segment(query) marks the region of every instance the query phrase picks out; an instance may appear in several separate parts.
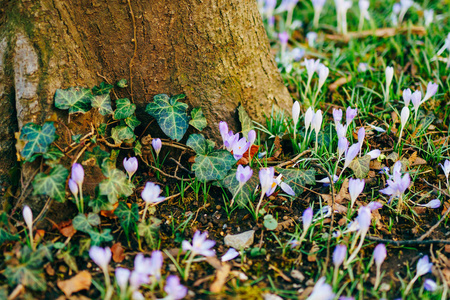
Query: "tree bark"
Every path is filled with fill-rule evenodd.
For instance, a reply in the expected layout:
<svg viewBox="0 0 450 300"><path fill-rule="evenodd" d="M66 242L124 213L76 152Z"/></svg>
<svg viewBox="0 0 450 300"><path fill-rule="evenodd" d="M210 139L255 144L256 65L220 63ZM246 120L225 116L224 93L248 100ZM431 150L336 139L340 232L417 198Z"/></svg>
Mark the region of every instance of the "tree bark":
<svg viewBox="0 0 450 300"><path fill-rule="evenodd" d="M216 139L218 124L221 120L227 121L236 129L236 108L241 103L252 119L260 122L271 109L289 111L292 101L278 71L269 47L269 44L255 0L167 0L140 1L62 0L0 0L0 104L2 108L0 112L0 154L2 158L0 166L0 180L4 181L7 172L16 162L13 133L30 121L40 124L55 114L65 123L68 113L54 109L53 98L56 89L76 86L93 87L106 79L112 83L124 78L129 79L129 87L125 90L116 90L119 97L131 97L137 107L137 116L145 125L151 118L144 111L146 104L152 101L154 95L164 93L173 95L183 93L187 95L186 100L191 107L201 107L208 121L207 134ZM85 122L83 117L74 117L74 124Z"/></svg>

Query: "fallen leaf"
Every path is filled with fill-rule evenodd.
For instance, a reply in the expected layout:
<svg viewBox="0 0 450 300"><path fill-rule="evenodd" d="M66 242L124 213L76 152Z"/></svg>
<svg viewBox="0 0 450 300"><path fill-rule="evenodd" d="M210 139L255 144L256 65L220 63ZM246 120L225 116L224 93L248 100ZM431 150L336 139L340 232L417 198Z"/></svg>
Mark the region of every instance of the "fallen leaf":
<svg viewBox="0 0 450 300"><path fill-rule="evenodd" d="M343 77L336 80L336 81L329 85L328 90L329 88L329 91L333 92L338 88L343 85L352 80L352 76L347 76L349 77Z"/></svg>
<svg viewBox="0 0 450 300"><path fill-rule="evenodd" d="M345 200L349 200L351 199L349 195L348 188L349 184L349 180L350 179L346 178L343 183L339 192L336 196L335 194L335 205L338 204L342 203ZM327 204L331 206L332 202L332 198L331 194L320 194L322 197L327 203Z"/></svg>
<svg viewBox="0 0 450 300"><path fill-rule="evenodd" d="M214 282L212 283L210 287L210 291L214 293L219 293L222 291L223 287L225 284L229 274L231 270L231 265L227 263L225 263L218 269L217 269Z"/></svg>
<svg viewBox="0 0 450 300"><path fill-rule="evenodd" d="M250 156L252 160L254 156L255 156L258 151L260 146L258 145L252 145L251 148L250 148L244 153L242 158L235 164L240 165L247 165L249 162L248 158L249 156L249 150L250 152Z"/></svg>
<svg viewBox="0 0 450 300"><path fill-rule="evenodd" d="M37 229L34 238L35 243L37 244L42 240L45 235L45 230L39 229Z"/></svg>
<svg viewBox="0 0 450 300"><path fill-rule="evenodd" d="M310 253L307 258L308 261L311 262L315 262L317 258L318 250L319 252L320 248L314 241L313 244L309 252Z"/></svg>
<svg viewBox="0 0 450 300"><path fill-rule="evenodd" d="M408 33L409 34L413 34L421 36L425 35L427 31L423 26L407 26L409 27L389 28L381 28L374 30L376 31L370 30L354 32L349 32L345 35L341 34L327 34L326 38L330 40L334 40L347 43L352 39L361 39L366 38L370 36L387 38L385 37L391 37L396 35Z"/></svg>
<svg viewBox="0 0 450 300"><path fill-rule="evenodd" d="M57 285L66 296L66 297L70 297L73 293L83 290L89 290L91 283L92 279L91 275L88 271L84 270L79 273L73 277L67 280L57 282Z"/></svg>
<svg viewBox="0 0 450 300"><path fill-rule="evenodd" d="M72 237L77 231L78 230L74 229L72 222L72 220L67 220L69 221L63 221L58 224L55 224L54 227L57 228L60 233L65 237Z"/></svg>
<svg viewBox="0 0 450 300"><path fill-rule="evenodd" d="M294 224L295 224L295 220L291 218L292 219L289 219L285 221L279 222L275 230L276 231L280 231L286 229L290 227Z"/></svg>
<svg viewBox="0 0 450 300"><path fill-rule="evenodd" d="M111 247L112 257L114 261L114 262L118 263L122 262L125 258L124 250L120 242L117 242Z"/></svg>

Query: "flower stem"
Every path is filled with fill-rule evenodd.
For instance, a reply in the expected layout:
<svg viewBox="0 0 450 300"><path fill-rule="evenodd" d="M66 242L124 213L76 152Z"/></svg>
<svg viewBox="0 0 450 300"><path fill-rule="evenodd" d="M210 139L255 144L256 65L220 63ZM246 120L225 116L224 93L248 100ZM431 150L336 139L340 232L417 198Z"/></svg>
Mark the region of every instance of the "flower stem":
<svg viewBox="0 0 450 300"><path fill-rule="evenodd" d="M113 289L111 285L110 277L106 268L103 272L105 277L106 291L104 300L110 300L113 294Z"/></svg>
<svg viewBox="0 0 450 300"><path fill-rule="evenodd" d="M84 201L82 189L82 184L80 184L79 187L80 199L80 203L81 213L84 213Z"/></svg>
<svg viewBox="0 0 450 300"><path fill-rule="evenodd" d="M418 278L419 277L417 273L410 282L406 288L404 292L404 295L407 295L411 289L413 285Z"/></svg>
<svg viewBox="0 0 450 300"><path fill-rule="evenodd" d="M374 288L376 291L381 281L381 265L377 265L376 268L376 278Z"/></svg>
<svg viewBox="0 0 450 300"><path fill-rule="evenodd" d="M236 196L238 195L244 185L245 184L239 184L239 187L235 194L233 196L232 200L230 202L230 206L231 208L233 204Z"/></svg>
<svg viewBox="0 0 450 300"><path fill-rule="evenodd" d="M338 277L339 267L336 267L336 265L334 270L333 277L333 282L332 282L334 289L336 286Z"/></svg>
<svg viewBox="0 0 450 300"><path fill-rule="evenodd" d="M190 255L187 262L183 278L185 280L183 281L187 281L189 276L189 273L192 262L195 255L196 254L192 251L190 254Z"/></svg>
<svg viewBox="0 0 450 300"><path fill-rule="evenodd" d="M360 237L360 241L357 248L352 252L352 254L344 264L345 265L347 266L348 265L355 259L363 244L366 233L367 232L362 232Z"/></svg>
<svg viewBox="0 0 450 300"><path fill-rule="evenodd" d="M143 215L142 220L145 220L146 214L148 209L149 203L146 203Z"/></svg>
<svg viewBox="0 0 450 300"><path fill-rule="evenodd" d="M258 220L259 214L259 208L260 208L265 192L264 194L262 190L261 192L261 195L255 211L256 217L255 215L256 219L257 220Z"/></svg>

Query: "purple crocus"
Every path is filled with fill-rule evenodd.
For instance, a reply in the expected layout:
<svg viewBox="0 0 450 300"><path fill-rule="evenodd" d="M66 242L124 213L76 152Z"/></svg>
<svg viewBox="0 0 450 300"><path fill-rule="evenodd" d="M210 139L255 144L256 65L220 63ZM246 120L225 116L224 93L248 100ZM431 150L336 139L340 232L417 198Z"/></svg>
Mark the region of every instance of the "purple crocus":
<svg viewBox="0 0 450 300"><path fill-rule="evenodd" d="M78 191L79 191L77 183L71 178L70 178L68 182L69 188L71 192L74 196L76 198L78 198Z"/></svg>
<svg viewBox="0 0 450 300"><path fill-rule="evenodd" d="M438 88L438 84L431 82L429 82L427 86L426 94L425 95L421 102L422 103L423 103L432 97L437 93Z"/></svg>
<svg viewBox="0 0 450 300"><path fill-rule="evenodd" d="M119 287L120 288L121 294L125 294L128 286L128 281L130 277L131 271L127 269L119 267L120 268L116 268L115 273L115 277L117 284Z"/></svg>
<svg viewBox="0 0 450 300"><path fill-rule="evenodd" d="M426 279L424 282L424 289L430 292L433 292L437 290L438 286L434 280L430 279Z"/></svg>
<svg viewBox="0 0 450 300"><path fill-rule="evenodd" d="M440 164L441 167L443 171L446 178L447 185L447 189L449 189L450 190L449 180L450 170L450 162L449 160L445 160L443 164Z"/></svg>
<svg viewBox="0 0 450 300"><path fill-rule="evenodd" d="M212 240L208 240L207 237L208 233L207 232L201 233L201 232L197 230L194 234L192 241L192 244L185 240L182 243L182 248L184 251L188 251L188 250L195 254L201 255L206 257L213 256L215 255L215 251L211 249L215 244L216 242Z"/></svg>
<svg viewBox="0 0 450 300"><path fill-rule="evenodd" d="M166 284L164 288L164 290L167 294L167 296L163 299L172 300L177 300L182 299L187 296L188 288L180 284L180 279L175 275L169 275L166 280Z"/></svg>
<svg viewBox="0 0 450 300"><path fill-rule="evenodd" d="M360 148L359 143L356 143L349 147L345 154L345 158L344 169L346 169L357 155L358 155L359 151Z"/></svg>
<svg viewBox="0 0 450 300"><path fill-rule="evenodd" d="M313 216L313 211L311 207L308 207L303 213L302 215L303 231L298 242L300 246L304 239L312 222Z"/></svg>
<svg viewBox="0 0 450 300"><path fill-rule="evenodd" d="M254 130L250 130L248 133L247 138L248 142L252 145L253 145L256 139L256 131Z"/></svg>
<svg viewBox="0 0 450 300"><path fill-rule="evenodd" d="M156 184L151 182L147 182L142 192L141 193L141 198L146 202L144 212L141 220L145 220L145 218L148 208L150 204L154 205L161 202L166 198L162 197L159 197L161 191L160 187Z"/></svg>
<svg viewBox="0 0 450 300"><path fill-rule="evenodd" d="M409 104L411 100L412 93L410 89L409 88L404 90L403 89L403 93L402 95L404 102L405 106L409 106Z"/></svg>
<svg viewBox="0 0 450 300"><path fill-rule="evenodd" d="M379 149L375 149L371 151L366 154L367 155L369 155L371 159L372 160L377 158L381 155L381 151Z"/></svg>
<svg viewBox="0 0 450 300"><path fill-rule="evenodd" d="M415 113L415 121L417 118L417 116L419 108L421 104L421 97L422 95L420 91L416 91L412 94L411 99L411 101L413 105Z"/></svg>
<svg viewBox="0 0 450 300"><path fill-rule="evenodd" d="M280 33L279 32L278 36L281 46L281 53L283 54L285 53L289 38L289 34L285 31Z"/></svg>
<svg viewBox="0 0 450 300"><path fill-rule="evenodd" d="M242 165L238 165L238 167L236 173L236 179L238 180L239 184L240 185L244 185L251 177L253 173L253 171L249 166L243 167Z"/></svg>
<svg viewBox="0 0 450 300"><path fill-rule="evenodd" d="M347 246L342 244L336 246L332 256L333 262L335 268L339 268L340 265L344 262L347 252Z"/></svg>
<svg viewBox="0 0 450 300"><path fill-rule="evenodd" d="M241 138L241 139L234 143L232 149L234 158L237 160L238 160L243 157L243 155L248 149L250 145L249 141L248 143L245 137Z"/></svg>
<svg viewBox="0 0 450 300"><path fill-rule="evenodd" d="M131 178L137 170L138 168L138 161L136 157L133 157L129 158L124 158L123 163L123 165L128 175L130 180L131 180Z"/></svg>
<svg viewBox="0 0 450 300"><path fill-rule="evenodd" d="M326 278L325 277L321 277L316 283L312 292L308 298L305 300L330 300L334 299L335 295L333 291L331 286L325 282Z"/></svg>
<svg viewBox="0 0 450 300"><path fill-rule="evenodd" d="M71 174L71 178L77 183L79 187L81 186L84 180L84 170L81 164L77 163L74 163L72 166Z"/></svg>
<svg viewBox="0 0 450 300"><path fill-rule="evenodd" d="M393 174L391 178L387 180L388 187L379 191L384 194L390 195L389 203L393 198L397 197L399 198L398 207L398 211L401 211L402 207L402 197L404 193L408 188L411 182L409 174L407 172L402 178L400 171L401 167L401 163L399 160L394 166L394 170Z"/></svg>
<svg viewBox="0 0 450 300"><path fill-rule="evenodd" d="M421 206L434 209L439 208L441 205L441 201L438 199L434 199L425 204L419 204L417 205Z"/></svg>
<svg viewBox="0 0 450 300"><path fill-rule="evenodd" d="M162 143L160 139L159 138L156 138L152 139L152 146L155 152L157 157L158 157L162 147Z"/></svg>
<svg viewBox="0 0 450 300"><path fill-rule="evenodd" d="M429 262L429 257L426 255L424 256L418 260L417 265L417 269L416 274L409 283L405 290L404 295L407 295L415 282L419 277L431 272L432 267L434 263Z"/></svg>
<svg viewBox="0 0 450 300"><path fill-rule="evenodd" d="M89 251L89 255L92 260L101 268L104 273L108 273L108 266L110 262L112 254L110 249L109 247L103 248L96 246L92 246Z"/></svg>
<svg viewBox="0 0 450 300"><path fill-rule="evenodd" d="M362 179L354 179L352 177L349 181L349 192L351 200L351 209L352 209L357 198L361 193L363 191L365 184L364 180Z"/></svg>
<svg viewBox="0 0 450 300"><path fill-rule="evenodd" d="M373 254L374 259L376 266L376 277L374 289L376 290L378 287L380 283L381 279L381 265L384 261L387 255L387 253L386 248L384 244L378 244L375 248Z"/></svg>
<svg viewBox="0 0 450 300"><path fill-rule="evenodd" d="M261 188L261 193L264 194L268 193L272 187L274 180L274 170L273 166L268 168L261 168L259 172L259 176ZM268 197L271 194L267 194Z"/></svg>
<svg viewBox="0 0 450 300"><path fill-rule="evenodd" d="M223 142L225 145L225 142L228 138L228 133L229 131L227 123L225 121L221 121L219 124L219 130L222 137Z"/></svg>
<svg viewBox="0 0 450 300"><path fill-rule="evenodd" d="M347 125L344 125L340 123L337 123L336 126L336 130L338 139L339 139L346 136L348 127Z"/></svg>
<svg viewBox="0 0 450 300"><path fill-rule="evenodd" d="M231 260L239 256L239 252L235 249L234 248L230 248L221 258L221 261L224 262Z"/></svg>
<svg viewBox="0 0 450 300"><path fill-rule="evenodd" d="M334 107L332 114L333 114L333 118L336 126L337 126L337 124L341 122L343 113L341 109L335 109Z"/></svg>
<svg viewBox="0 0 450 300"><path fill-rule="evenodd" d="M346 112L346 123L348 127L349 125L352 121L357 115L357 108L353 109L351 107L347 107Z"/></svg>
<svg viewBox="0 0 450 300"><path fill-rule="evenodd" d="M359 210L357 220L359 227L355 240L355 242L359 236L361 238L357 247L352 253L350 257L348 259L343 265L347 266L355 259L363 244L365 236L367 233L370 227L371 221L371 211L369 207L367 206L363 206L359 208Z"/></svg>
<svg viewBox="0 0 450 300"><path fill-rule="evenodd" d="M349 144L349 143L346 137L344 136L343 136L338 139L338 161L339 161L343 154L348 150Z"/></svg>

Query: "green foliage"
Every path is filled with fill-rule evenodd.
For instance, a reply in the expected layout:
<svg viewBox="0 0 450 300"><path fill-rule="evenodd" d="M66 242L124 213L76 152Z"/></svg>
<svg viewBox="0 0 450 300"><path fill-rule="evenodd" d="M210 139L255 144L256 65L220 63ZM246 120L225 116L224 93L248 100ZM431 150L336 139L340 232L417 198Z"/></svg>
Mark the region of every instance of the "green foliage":
<svg viewBox="0 0 450 300"><path fill-rule="evenodd" d="M109 94L111 89L113 88L113 85L103 82L101 82L99 86L94 86L92 89L92 93L95 95L102 95Z"/></svg>
<svg viewBox="0 0 450 300"><path fill-rule="evenodd" d="M128 239L129 233L132 228L135 228L136 224L136 223L139 219L139 211L137 203L133 203L129 209L128 205L124 202L119 202L119 204L114 213L118 218L121 225Z"/></svg>
<svg viewBox="0 0 450 300"><path fill-rule="evenodd" d="M159 228L161 224L161 220L158 219L154 217L150 217L150 218L139 223L138 228L138 232L140 236L144 238L148 246L155 250L158 246L158 236Z"/></svg>
<svg viewBox="0 0 450 300"><path fill-rule="evenodd" d="M294 191L297 196L304 192L302 186L311 185L315 185L315 170L313 169L306 170L292 169L277 169L276 171L283 175L284 182L290 186Z"/></svg>
<svg viewBox="0 0 450 300"><path fill-rule="evenodd" d="M191 134L188 139L186 143L187 146L191 148L198 154L206 154L212 151L213 151L214 146L214 142L205 139L203 135L201 134Z"/></svg>
<svg viewBox="0 0 450 300"><path fill-rule="evenodd" d="M191 119L189 122L189 124L198 130L201 131L207 126L207 121L203 113L201 108L194 108L191 112Z"/></svg>
<svg viewBox="0 0 450 300"><path fill-rule="evenodd" d="M107 94L102 94L94 96L92 100L92 107L94 108L98 108L101 115L105 116L113 113L110 96L109 93L105 93Z"/></svg>
<svg viewBox="0 0 450 300"><path fill-rule="evenodd" d="M246 137L248 136L248 132L254 129L253 122L247 113L245 109L241 104L238 108L238 112L239 118L241 125L242 130L241 131L244 137Z"/></svg>
<svg viewBox="0 0 450 300"><path fill-rule="evenodd" d="M46 195L60 202L65 202L65 185L66 181L69 171L61 165L56 165L50 172L49 174L41 173L37 174L32 183L34 188L33 195Z"/></svg>
<svg viewBox="0 0 450 300"><path fill-rule="evenodd" d="M369 166L371 158L369 155L366 155L362 157L358 157L351 162L349 166L349 168L353 170L356 177L361 179L367 177L368 174L370 169Z"/></svg>
<svg viewBox="0 0 450 300"><path fill-rule="evenodd" d="M237 195L239 187L239 183L236 177L236 168L234 168L219 182L223 187L227 188L232 195L239 206L242 207L249 202L252 201L255 190L259 183L258 172L253 172L252 176L243 186Z"/></svg>
<svg viewBox="0 0 450 300"><path fill-rule="evenodd" d="M96 160L98 166L101 166L104 159L109 157L109 153L105 151L101 150L100 146L95 146L92 151L93 152L87 151L85 152L84 159L85 160L95 159L95 162Z"/></svg>
<svg viewBox="0 0 450 300"><path fill-rule="evenodd" d="M103 195L99 195L99 196L89 201L88 206L91 207L94 213L98 213L102 210L112 210L113 208L113 204L110 203L107 196Z"/></svg>
<svg viewBox="0 0 450 300"><path fill-rule="evenodd" d="M20 139L26 141L25 146L21 152L21 154L25 159L27 161L31 161L32 156L36 153L40 153L43 154L47 152L50 145L55 139L57 136L55 133L55 128L52 122L46 122L42 127L36 124L32 123L28 123L24 125L21 131Z"/></svg>
<svg viewBox="0 0 450 300"><path fill-rule="evenodd" d="M117 86L120 88L124 88L128 86L128 84L126 83L128 83L126 79L121 79L117 82Z"/></svg>
<svg viewBox="0 0 450 300"><path fill-rule="evenodd" d="M111 234L111 229L107 228L109 229L104 229L101 233L93 229L88 232L89 236L90 234L91 242L91 246L99 246L104 242L109 242L113 240L113 236Z"/></svg>
<svg viewBox="0 0 450 300"><path fill-rule="evenodd" d="M275 230L277 228L278 224L277 220L270 214L264 216L264 220L263 224L267 230Z"/></svg>
<svg viewBox="0 0 450 300"><path fill-rule="evenodd" d="M47 151L43 154L43 158L47 160L54 161L58 160L63 157L64 157L64 153L62 152L56 147L52 145L51 145Z"/></svg>
<svg viewBox="0 0 450 300"><path fill-rule="evenodd" d="M134 113L136 109L136 105L130 102L130 100L126 98L122 98L124 99L117 99L116 102L116 109L114 112L114 118L115 120L119 120L127 118L134 114Z"/></svg>
<svg viewBox="0 0 450 300"><path fill-rule="evenodd" d="M170 138L174 140L180 141L183 137L189 125L188 122L189 118L186 112L188 105L177 100L182 99L186 96L183 94L170 97L165 94L160 94L155 96L154 97L154 102L148 104L145 111L155 118L163 132Z"/></svg>
<svg viewBox="0 0 450 300"><path fill-rule="evenodd" d="M17 241L20 239L18 235L17 234L13 235L3 228L0 227L0 245L4 244L5 242L12 241Z"/></svg>
<svg viewBox="0 0 450 300"><path fill-rule="evenodd" d="M71 87L67 89L60 89L56 90L54 98L55 102L55 106L60 109L65 110L69 109L69 114L78 113L85 113L90 109L90 105L94 97L90 89L78 87Z"/></svg>
<svg viewBox="0 0 450 300"><path fill-rule="evenodd" d="M105 160L102 166L103 173L107 178L99 183L99 195L107 196L108 199L111 204L115 204L121 196L127 197L131 195L133 191L134 186L129 182L125 173L115 168L109 164L108 160Z"/></svg>
<svg viewBox="0 0 450 300"><path fill-rule="evenodd" d="M135 135L133 131L130 127L126 126L117 126L111 129L111 136L114 140L116 145L117 145L124 141L129 143L135 140Z"/></svg>
<svg viewBox="0 0 450 300"><path fill-rule="evenodd" d="M136 118L137 117L133 115L131 116L130 116L125 119L124 120L125 124L131 128L133 130L142 123Z"/></svg>
<svg viewBox="0 0 450 300"><path fill-rule="evenodd" d="M90 213L86 216L85 214L79 214L74 218L72 222L74 229L87 233L92 230L94 226L96 226L100 225L100 217L95 213Z"/></svg>

